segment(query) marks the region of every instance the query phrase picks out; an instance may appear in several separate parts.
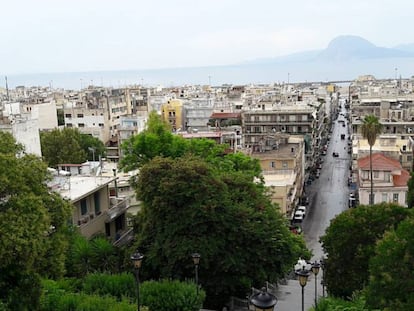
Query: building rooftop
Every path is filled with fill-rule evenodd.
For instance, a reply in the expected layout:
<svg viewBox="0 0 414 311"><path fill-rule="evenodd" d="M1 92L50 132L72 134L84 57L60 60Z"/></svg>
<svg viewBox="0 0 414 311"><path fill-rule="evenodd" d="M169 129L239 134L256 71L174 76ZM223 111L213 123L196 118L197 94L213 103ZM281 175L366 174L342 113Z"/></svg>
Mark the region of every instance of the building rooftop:
<svg viewBox="0 0 414 311"><path fill-rule="evenodd" d="M71 201L72 202L76 202L85 197L96 191L96 190L104 187L113 181L114 181L115 177L95 176L85 176L78 175L74 176L55 176L51 182L49 183L49 187L54 191L60 193L62 197Z"/></svg>

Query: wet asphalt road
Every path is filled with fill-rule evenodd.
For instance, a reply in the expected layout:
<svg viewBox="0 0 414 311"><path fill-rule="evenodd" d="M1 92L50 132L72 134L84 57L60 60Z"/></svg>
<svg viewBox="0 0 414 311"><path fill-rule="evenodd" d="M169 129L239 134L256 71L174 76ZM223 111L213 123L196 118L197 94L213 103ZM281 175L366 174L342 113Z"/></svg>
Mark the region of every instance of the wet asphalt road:
<svg viewBox="0 0 414 311"><path fill-rule="evenodd" d="M323 156L324 160L319 178L314 181L311 185L306 186L306 192L310 200L306 216L302 224L303 232L307 247L312 250L313 256L311 261L320 260L323 255L322 247L319 242L319 238L325 233L325 229L329 226L330 220L343 211L348 209L349 189L347 183L350 172L350 156L347 152L348 148L348 122L344 128L343 125L336 120L332 129L331 138L328 147L327 155ZM301 310L301 288L297 279L287 279L285 284L279 284L276 294L278 302L274 310L283 311ZM308 310L315 305L315 293L319 300L325 293L321 285L321 281L323 273L321 269L317 278L311 273L304 291L304 309ZM333 152L338 152L340 156L336 157L331 156ZM342 141L340 135L346 133L346 139ZM337 120L344 120L344 116L340 116Z"/></svg>
<svg viewBox="0 0 414 311"><path fill-rule="evenodd" d="M343 116L339 116L333 127L330 140L328 147L327 155L323 156L324 160L319 178L313 181L312 184L306 187L306 192L310 199L307 214L302 224L305 240L308 247L313 253L313 260L318 260L322 257L323 253L321 246L318 239L325 233L325 229L329 226L330 220L343 211L348 209L349 189L347 183L350 172L350 156L348 153L348 122L344 128L338 120L345 120ZM341 141L340 134L346 134L346 139ZM338 152L340 157L333 157L332 152Z"/></svg>

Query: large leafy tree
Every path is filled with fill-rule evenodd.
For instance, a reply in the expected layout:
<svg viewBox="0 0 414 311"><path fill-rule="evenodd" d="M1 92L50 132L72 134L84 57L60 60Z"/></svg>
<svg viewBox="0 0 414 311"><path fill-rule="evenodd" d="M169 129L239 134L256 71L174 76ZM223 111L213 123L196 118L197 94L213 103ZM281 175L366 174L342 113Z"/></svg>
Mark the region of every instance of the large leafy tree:
<svg viewBox="0 0 414 311"><path fill-rule="evenodd" d="M48 178L47 167L41 160L33 155L26 155L22 153L16 158L16 151L21 151L21 147L15 143L10 134L5 134L6 141L11 142L8 148L3 147L0 153L0 299L6 302L12 310L26 310L36 306L39 296L39 275L46 275L52 277L58 277L64 274L63 257L66 250L65 234L67 221L70 215L71 209L70 205L59 196L55 194L51 194L46 184Z"/></svg>
<svg viewBox="0 0 414 311"><path fill-rule="evenodd" d="M377 117L373 115L368 115L363 119L363 123L361 127L363 137L367 139L370 147L369 151L370 159L370 175L371 185L370 194L370 198L369 202L371 205L374 204L373 189L373 181L372 158L372 146L375 145L376 139L377 137L382 131L383 126L382 125Z"/></svg>
<svg viewBox="0 0 414 311"><path fill-rule="evenodd" d="M42 153L44 159L50 167L55 167L59 164L63 164L67 163L74 164L79 164L87 160L87 154L80 144L80 133L77 129L69 128L64 128L62 129L55 129L49 132L42 132L40 136Z"/></svg>
<svg viewBox="0 0 414 311"><path fill-rule="evenodd" d="M226 153L226 145L220 145L212 140L206 139L185 139L178 135L171 133L170 125L162 121L160 117L156 112L152 112L149 117L147 125L147 129L125 141L122 147L124 156L121 161L121 166L126 172L143 166L157 156L175 158L181 157L186 154L190 154L201 157L206 161L214 165L218 170L227 171L242 171L252 177L259 177L261 174L260 166L258 161L241 153Z"/></svg>
<svg viewBox="0 0 414 311"><path fill-rule="evenodd" d="M79 144L84 151L86 152L87 156L87 160L91 161L95 161L99 160L99 156L104 157L106 156L106 150L105 146L101 140L88 134L82 134L82 132L79 136Z"/></svg>
<svg viewBox="0 0 414 311"><path fill-rule="evenodd" d="M368 269L370 259L375 253L375 246L377 241L381 239L385 231L397 227L400 222L408 217L413 211L395 204L385 203L373 205L361 205L354 209L350 209L342 213L332 220L330 225L327 229L325 234L321 239L322 245L324 250L328 255L326 263L325 281L329 293L334 296L349 299L355 290L361 290L367 284L369 276Z"/></svg>
<svg viewBox="0 0 414 311"><path fill-rule="evenodd" d="M157 157L141 167L139 179L136 184L137 193L143 204L135 226L138 235L135 247L146 255L141 273L148 278L190 278L194 276L194 268L190 254L197 251L201 254L200 273L199 280L207 294L207 307L222 307L230 295L245 297L251 286L262 287L265 281L275 282L291 268L299 256L309 256L302 238L291 234L287 227L286 221L276 206L272 205L261 184L253 183L251 176L235 169L222 171L198 157L190 155L174 159Z"/></svg>
<svg viewBox="0 0 414 311"><path fill-rule="evenodd" d="M367 304L372 309L409 311L413 309L414 297L414 219L410 218L400 223L396 230L391 230L385 234L383 239L379 242L376 248L376 254L371 258L370 265L370 278L366 293Z"/></svg>

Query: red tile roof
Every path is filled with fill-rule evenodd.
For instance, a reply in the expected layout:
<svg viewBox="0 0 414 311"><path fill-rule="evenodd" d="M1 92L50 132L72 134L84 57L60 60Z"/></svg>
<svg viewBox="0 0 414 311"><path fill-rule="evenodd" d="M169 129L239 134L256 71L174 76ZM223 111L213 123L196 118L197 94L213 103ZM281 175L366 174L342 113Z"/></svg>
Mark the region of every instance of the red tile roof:
<svg viewBox="0 0 414 311"><path fill-rule="evenodd" d="M374 170L386 171L401 170L402 170L402 167L399 161L389 158L380 153L375 153L373 154L372 155L372 166ZM371 157L368 156L358 159L358 167L363 170L369 170L370 168L370 158Z"/></svg>
<svg viewBox="0 0 414 311"><path fill-rule="evenodd" d="M407 186L408 182L408 181L410 178L410 174L408 171L404 170L402 170L401 173L401 175L394 175L393 178L394 186L398 187L402 187Z"/></svg>
<svg viewBox="0 0 414 311"><path fill-rule="evenodd" d="M237 119L241 118L241 113L212 113L211 117L209 118L214 119L228 119L233 118Z"/></svg>

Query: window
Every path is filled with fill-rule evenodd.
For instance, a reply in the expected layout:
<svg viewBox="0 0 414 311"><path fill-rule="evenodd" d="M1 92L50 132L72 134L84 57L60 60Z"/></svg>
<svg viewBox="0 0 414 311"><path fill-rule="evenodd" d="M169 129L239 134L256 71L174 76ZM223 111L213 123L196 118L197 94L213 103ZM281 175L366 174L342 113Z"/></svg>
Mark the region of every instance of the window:
<svg viewBox="0 0 414 311"><path fill-rule="evenodd" d="M78 119L79 118L83 118L85 116L82 114L77 114Z"/></svg>
<svg viewBox="0 0 414 311"><path fill-rule="evenodd" d="M391 176L390 172L384 172L384 179L387 183L388 181L389 183Z"/></svg>
<svg viewBox="0 0 414 311"><path fill-rule="evenodd" d="M103 128L104 126L104 124L102 123L97 124L99 125L99 127Z"/></svg>
<svg viewBox="0 0 414 311"><path fill-rule="evenodd" d="M83 123L78 123L78 127L81 128L85 127L85 124Z"/></svg>
<svg viewBox="0 0 414 311"><path fill-rule="evenodd" d="M95 192L94 195L94 204L95 214L98 215L99 215L101 211L100 204L100 197L98 192Z"/></svg>
<svg viewBox="0 0 414 311"><path fill-rule="evenodd" d="M80 203L81 207L81 214L82 216L87 214L88 212L87 203L86 199L82 199Z"/></svg>
<svg viewBox="0 0 414 311"><path fill-rule="evenodd" d="M275 163L276 162L272 161L271 160L270 165L271 168L275 168Z"/></svg>
<svg viewBox="0 0 414 311"><path fill-rule="evenodd" d="M379 178L379 171L373 171L373 178L375 179Z"/></svg>
<svg viewBox="0 0 414 311"><path fill-rule="evenodd" d="M382 202L388 202L388 194L386 193L382 193Z"/></svg>
<svg viewBox="0 0 414 311"><path fill-rule="evenodd" d="M399 194L397 193L393 193L393 201L394 203L398 203L399 199Z"/></svg>
<svg viewBox="0 0 414 311"><path fill-rule="evenodd" d="M68 123L67 122L66 127L72 127L73 126L72 123Z"/></svg>
<svg viewBox="0 0 414 311"><path fill-rule="evenodd" d="M65 114L65 118L72 118L72 115L70 114Z"/></svg>
<svg viewBox="0 0 414 311"><path fill-rule="evenodd" d="M288 162L286 161L282 161L282 166L283 168L287 168L288 166Z"/></svg>

